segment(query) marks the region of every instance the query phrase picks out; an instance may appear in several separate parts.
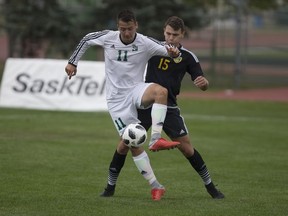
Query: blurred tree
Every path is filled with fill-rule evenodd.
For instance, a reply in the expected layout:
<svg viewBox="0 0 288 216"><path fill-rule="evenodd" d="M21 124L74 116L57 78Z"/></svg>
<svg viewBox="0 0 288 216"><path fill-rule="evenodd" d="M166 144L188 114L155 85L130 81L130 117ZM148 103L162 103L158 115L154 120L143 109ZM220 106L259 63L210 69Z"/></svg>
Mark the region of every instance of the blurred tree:
<svg viewBox="0 0 288 216"><path fill-rule="evenodd" d="M254 8L266 10L267 9L272 9L277 7L278 3L276 0L241 0L242 3L246 2L250 8ZM219 0L203 0L203 4L204 3L207 5L216 7ZM223 3L226 5L234 5L236 4L238 0L223 0ZM194 0L186 0L187 3L192 1ZM288 0L281 0L284 1L288 2Z"/></svg>
<svg viewBox="0 0 288 216"><path fill-rule="evenodd" d="M57 0L24 0L20 1L16 0L5 0L3 4L4 26L9 38L10 57L44 57L47 49L55 42L60 52L65 52L66 50L65 46L63 46L63 38L70 34L71 30L69 26L68 12L63 10L59 5Z"/></svg>
<svg viewBox="0 0 288 216"><path fill-rule="evenodd" d="M55 53L61 56L67 57L75 43L77 41L88 32L106 29L116 29L116 16L121 9L128 8L133 10L137 16L139 23L139 32L154 37L158 39L162 39L162 28L165 21L169 16L176 15L184 19L187 26L192 29L200 28L208 23L209 17L205 16L206 12L205 4L201 0L188 2L178 0L157 0L159 1L148 0L144 1L140 0L74 0L60 0L4 0L3 3L4 28L8 34L10 45L9 43L10 52L9 56L14 57L47 57L47 53L52 53L55 58Z"/></svg>
<svg viewBox="0 0 288 216"><path fill-rule="evenodd" d="M106 29L116 29L116 17L119 11L125 8L132 9L137 16L139 24L139 32L159 39L163 39L162 27L166 19L170 16L174 15L182 17L189 29L198 29L209 24L211 18L208 12L210 9L217 6L217 1L213 0L148 0L144 1L140 0L58 0L2 0L2 16L4 16L4 28L8 34L10 43L10 56L19 57L47 57L47 53L51 53L67 57L75 43L77 41L88 32ZM250 8L266 9L277 7L277 1L265 0L246 0ZM224 4L233 5L235 0L223 0ZM287 0L282 1L287 4Z"/></svg>
<svg viewBox="0 0 288 216"><path fill-rule="evenodd" d="M111 28L116 29L116 17L119 11L123 9L130 9L134 11L137 17L139 25L139 32L154 37L158 39L163 39L163 34L162 30L164 23L169 16L175 15L181 17L184 21L186 25L191 29L195 29L200 28L208 24L209 17L207 16L205 5L202 1L192 1L186 4L184 1L178 0L160 0L156 1L152 0L148 0L144 1L140 0L107 0L102 2L103 4L101 8L96 8L95 13L95 19L99 20L104 25L101 27L107 28L107 27Z"/></svg>

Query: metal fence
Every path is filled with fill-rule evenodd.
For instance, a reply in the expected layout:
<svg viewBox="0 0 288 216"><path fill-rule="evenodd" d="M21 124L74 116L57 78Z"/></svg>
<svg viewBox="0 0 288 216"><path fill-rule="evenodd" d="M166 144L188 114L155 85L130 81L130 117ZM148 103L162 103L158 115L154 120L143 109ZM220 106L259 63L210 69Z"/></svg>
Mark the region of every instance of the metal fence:
<svg viewBox="0 0 288 216"><path fill-rule="evenodd" d="M236 17L224 20L215 20L212 25L207 28L197 31L191 31L188 38L184 41L184 45L197 55L205 72L212 82L215 87L240 88L263 87L273 87L288 86L288 22L278 22L274 12L266 12L260 16L253 15ZM288 14L281 14L281 20L288 20Z"/></svg>

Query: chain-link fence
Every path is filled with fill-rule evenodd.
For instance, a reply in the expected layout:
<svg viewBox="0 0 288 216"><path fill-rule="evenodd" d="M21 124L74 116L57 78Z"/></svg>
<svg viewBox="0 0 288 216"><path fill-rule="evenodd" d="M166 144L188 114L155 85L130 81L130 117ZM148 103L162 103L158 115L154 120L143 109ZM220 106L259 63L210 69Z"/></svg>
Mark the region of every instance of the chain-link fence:
<svg viewBox="0 0 288 216"><path fill-rule="evenodd" d="M268 87L288 86L288 9L287 12L270 11L259 14L246 15L242 14L239 18L236 14L230 18L223 20L216 20L207 28L197 31L193 31L189 34L189 38L185 40L184 45L194 52L198 57L205 72L212 82L214 87L239 88Z"/></svg>

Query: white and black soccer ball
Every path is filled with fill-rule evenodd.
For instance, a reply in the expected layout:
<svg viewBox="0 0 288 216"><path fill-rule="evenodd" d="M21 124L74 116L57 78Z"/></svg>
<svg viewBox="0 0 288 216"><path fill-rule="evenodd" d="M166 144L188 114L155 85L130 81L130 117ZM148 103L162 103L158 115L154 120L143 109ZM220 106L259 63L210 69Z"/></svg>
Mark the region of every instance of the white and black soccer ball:
<svg viewBox="0 0 288 216"><path fill-rule="evenodd" d="M142 125L135 123L128 125L125 129L122 135L122 138L125 144L129 147L137 147L142 146L145 142L147 138L147 133L145 129Z"/></svg>

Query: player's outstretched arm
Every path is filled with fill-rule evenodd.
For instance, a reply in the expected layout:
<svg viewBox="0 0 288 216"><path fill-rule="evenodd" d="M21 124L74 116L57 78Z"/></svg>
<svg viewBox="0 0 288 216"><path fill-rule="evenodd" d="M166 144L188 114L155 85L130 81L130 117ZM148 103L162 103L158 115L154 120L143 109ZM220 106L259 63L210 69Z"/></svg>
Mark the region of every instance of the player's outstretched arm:
<svg viewBox="0 0 288 216"><path fill-rule="evenodd" d="M209 84L208 80L204 77L203 76L199 76L194 80L194 84L199 88L204 91L208 89L209 85Z"/></svg>

